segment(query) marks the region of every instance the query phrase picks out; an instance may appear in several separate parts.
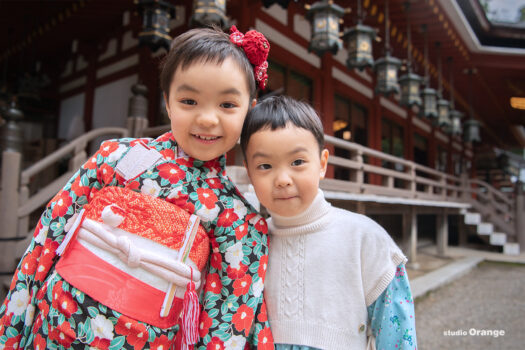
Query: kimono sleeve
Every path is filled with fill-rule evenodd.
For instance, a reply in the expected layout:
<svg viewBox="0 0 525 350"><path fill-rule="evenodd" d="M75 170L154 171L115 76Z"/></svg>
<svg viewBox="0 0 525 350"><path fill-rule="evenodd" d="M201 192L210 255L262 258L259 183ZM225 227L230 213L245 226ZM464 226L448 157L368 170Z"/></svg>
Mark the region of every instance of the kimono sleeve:
<svg viewBox="0 0 525 350"><path fill-rule="evenodd" d="M395 277L386 289L374 303L367 308L372 335L375 339L375 344L377 349L389 349L412 350L417 349L414 303L405 267L402 264L397 267Z"/></svg>
<svg viewBox="0 0 525 350"><path fill-rule="evenodd" d="M104 186L113 185L116 180L114 174L114 167L119 157L119 152L123 152L127 147L115 141L105 141L100 148L71 178L47 205L37 224L30 244L23 256L16 269L6 298L0 308L0 348L23 348L27 338L31 331L39 293L45 290L44 282L53 270L58 258L55 251L65 236L68 227L74 220L75 216L88 201L91 195Z"/></svg>
<svg viewBox="0 0 525 350"><path fill-rule="evenodd" d="M234 199L231 208L227 208L219 214L215 228L211 239L212 249L209 268L202 302L203 308L200 318L200 339L198 349L215 348L238 349L242 350L250 345L258 349L273 349L273 342L266 313L266 308L263 296L263 289L268 257L268 243L267 226L265 220L259 215L250 211L240 200Z"/></svg>

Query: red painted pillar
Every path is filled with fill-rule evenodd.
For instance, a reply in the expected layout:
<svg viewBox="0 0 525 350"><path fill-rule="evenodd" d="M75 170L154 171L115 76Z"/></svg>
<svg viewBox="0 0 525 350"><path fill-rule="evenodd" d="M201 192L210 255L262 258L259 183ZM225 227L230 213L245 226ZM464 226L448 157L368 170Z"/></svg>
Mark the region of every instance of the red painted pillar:
<svg viewBox="0 0 525 350"><path fill-rule="evenodd" d="M334 107L334 83L332 75L333 59L331 54L326 53L321 60L321 73L319 78L320 83L315 85L319 87L315 91L314 95L321 97L319 98L315 98L320 104L320 108L316 109L320 112L320 116L322 121L325 134L333 135ZM330 166L327 171L326 177L333 178L334 174L334 170L332 166ZM330 144L327 148L331 154L334 154L334 147Z"/></svg>

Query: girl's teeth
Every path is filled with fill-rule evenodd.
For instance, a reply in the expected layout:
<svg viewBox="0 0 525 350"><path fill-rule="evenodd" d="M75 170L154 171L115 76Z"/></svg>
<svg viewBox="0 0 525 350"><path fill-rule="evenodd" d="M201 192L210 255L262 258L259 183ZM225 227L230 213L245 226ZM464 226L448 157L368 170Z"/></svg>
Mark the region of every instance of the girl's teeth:
<svg viewBox="0 0 525 350"><path fill-rule="evenodd" d="M206 137L198 135L195 135L199 138L205 140L212 140L218 138L216 137Z"/></svg>

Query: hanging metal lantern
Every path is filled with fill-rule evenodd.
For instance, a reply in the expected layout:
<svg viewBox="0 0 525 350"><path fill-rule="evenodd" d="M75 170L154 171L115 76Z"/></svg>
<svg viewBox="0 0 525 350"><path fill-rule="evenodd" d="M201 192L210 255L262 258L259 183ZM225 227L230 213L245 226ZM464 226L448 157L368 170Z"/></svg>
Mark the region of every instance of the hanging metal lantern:
<svg viewBox="0 0 525 350"><path fill-rule="evenodd" d="M271 7L272 5L276 3L280 5L281 7L285 9L287 8L290 1L291 0L263 0L263 6L267 8Z"/></svg>
<svg viewBox="0 0 525 350"><path fill-rule="evenodd" d="M389 25L389 19L388 0L385 0L385 56L376 61L374 65L374 70L377 75L375 91L377 93L383 94L387 96L393 93L399 93L400 90L397 75L401 64L400 60L390 55L390 49L389 40L390 36Z"/></svg>
<svg viewBox="0 0 525 350"><path fill-rule="evenodd" d="M397 77L398 70L401 65L401 61L397 58L390 56L387 52L386 56L381 58L375 62L374 69L377 73L377 83L375 88L375 92L382 94L387 96L393 93L399 93L400 91L399 85Z"/></svg>
<svg viewBox="0 0 525 350"><path fill-rule="evenodd" d="M342 48L342 41L339 37L339 28L340 20L345 13L344 9L338 5L334 4L332 0L324 0L304 7L307 9L306 18L310 21L311 27L311 37L310 44L308 48L309 52L315 52L318 56L322 56L326 52L330 52L335 55L340 48Z"/></svg>
<svg viewBox="0 0 525 350"><path fill-rule="evenodd" d="M422 97L423 107L421 111L422 116L430 119L434 119L438 117L437 102L437 94L436 90L429 87L425 87L421 93Z"/></svg>
<svg viewBox="0 0 525 350"><path fill-rule="evenodd" d="M362 70L368 67L372 67L374 63L372 52L372 45L373 41L376 36L376 30L371 27L358 23L357 25L347 30L342 38L346 41L348 48L348 57L346 63L347 67L351 69L356 68Z"/></svg>
<svg viewBox="0 0 525 350"><path fill-rule="evenodd" d="M450 102L444 99L439 99L437 102L438 116L438 125L446 131L449 129L451 125L451 121L449 113Z"/></svg>
<svg viewBox="0 0 525 350"><path fill-rule="evenodd" d="M135 0L136 5L138 6L139 12L143 18L142 30L139 34L139 45L146 45L154 52L162 47L169 51L172 38L169 34L169 24L170 18L174 18L175 14L175 6L167 1L157 0Z"/></svg>
<svg viewBox="0 0 525 350"><path fill-rule="evenodd" d="M193 7L193 13L190 22L190 27L203 27L212 25L216 25L222 28L226 28L228 25L228 20L226 16L226 0L194 0Z"/></svg>
<svg viewBox="0 0 525 350"><path fill-rule="evenodd" d="M412 106L414 105L421 106L422 102L420 95L420 85L423 79L418 75L410 72L400 77L399 82L401 89L401 93L400 104L406 106Z"/></svg>
<svg viewBox="0 0 525 350"><path fill-rule="evenodd" d="M413 105L421 106L422 101L420 95L420 86L423 80L419 75L412 73L411 40L410 18L409 13L410 3L406 1L405 5L405 9L407 14L407 73L399 78L399 83L401 87L401 91L400 104L406 106L415 106Z"/></svg>
<svg viewBox="0 0 525 350"><path fill-rule="evenodd" d="M453 135L461 135L462 131L461 120L463 116L463 113L459 111L455 110L451 110L450 113L451 125L450 129L450 133Z"/></svg>
<svg viewBox="0 0 525 350"><path fill-rule="evenodd" d="M475 119L472 118L465 121L464 126L464 141L470 143L475 142L479 142L481 141L480 134L480 123Z"/></svg>

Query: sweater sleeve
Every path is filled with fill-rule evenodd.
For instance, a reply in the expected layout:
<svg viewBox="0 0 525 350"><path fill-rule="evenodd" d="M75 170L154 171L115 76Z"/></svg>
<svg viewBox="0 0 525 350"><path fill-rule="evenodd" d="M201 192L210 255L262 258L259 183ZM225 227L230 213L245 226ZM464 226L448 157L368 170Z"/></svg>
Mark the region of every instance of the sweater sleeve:
<svg viewBox="0 0 525 350"><path fill-rule="evenodd" d="M376 349L394 349L407 350L417 349L414 306L412 295L405 267L402 264L397 267L395 277L378 299L371 304L368 308L369 322L372 333L375 338Z"/></svg>
<svg viewBox="0 0 525 350"><path fill-rule="evenodd" d="M263 297L263 288L268 258L268 239L266 222L261 216L256 214L241 200L234 197L233 201L221 198L226 207L218 217L216 226L211 237L212 250L210 260L210 265L204 290L204 297L202 301L203 309L201 313L199 330L200 336L198 348L202 350L213 347L243 349L250 345L258 349L273 349L273 342L266 314L266 309Z"/></svg>
<svg viewBox="0 0 525 350"><path fill-rule="evenodd" d="M51 201L47 205L37 224L30 244L23 256L14 274L11 285L6 298L0 309L0 348L23 348L28 336L31 332L36 305L36 295L49 275L58 259L55 251L65 236L67 228L74 220L74 215L80 211L94 192L115 179L113 166L118 158L117 153L124 150L125 146L120 147L118 142L112 141L106 141L94 155L79 169Z"/></svg>

